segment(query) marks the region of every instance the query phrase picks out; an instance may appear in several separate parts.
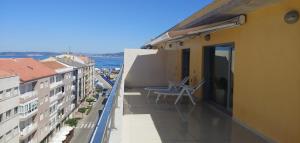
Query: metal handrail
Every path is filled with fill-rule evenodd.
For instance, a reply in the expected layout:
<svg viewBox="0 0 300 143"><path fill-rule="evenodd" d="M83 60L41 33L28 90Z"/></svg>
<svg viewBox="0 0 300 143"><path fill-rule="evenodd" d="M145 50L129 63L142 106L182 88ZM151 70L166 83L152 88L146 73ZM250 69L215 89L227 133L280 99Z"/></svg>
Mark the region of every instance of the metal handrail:
<svg viewBox="0 0 300 143"><path fill-rule="evenodd" d="M91 138L90 139L89 143L100 143L105 142L106 138L109 134L108 130L107 130L110 123L112 114L114 111L115 105L117 98L118 91L121 83L123 71L123 65L119 73L116 81L113 86L103 110L97 122L97 124L93 132L93 134Z"/></svg>

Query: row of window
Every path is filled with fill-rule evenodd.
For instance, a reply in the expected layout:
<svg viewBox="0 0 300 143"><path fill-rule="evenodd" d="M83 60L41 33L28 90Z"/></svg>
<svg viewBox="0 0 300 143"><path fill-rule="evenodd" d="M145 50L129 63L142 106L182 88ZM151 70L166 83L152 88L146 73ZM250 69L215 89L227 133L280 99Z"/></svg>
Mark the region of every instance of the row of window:
<svg viewBox="0 0 300 143"><path fill-rule="evenodd" d="M68 79L72 77L72 73L64 73L66 74L61 74L54 76L50 77L50 84L56 82L62 81L64 78L67 79Z"/></svg>
<svg viewBox="0 0 300 143"><path fill-rule="evenodd" d="M56 111L57 109L57 104L55 104L49 108L49 113L50 115Z"/></svg>
<svg viewBox="0 0 300 143"><path fill-rule="evenodd" d="M0 114L0 123L4 122L4 121L8 120L13 117L17 114L18 114L18 107L14 107L13 109L10 109L5 112Z"/></svg>
<svg viewBox="0 0 300 143"><path fill-rule="evenodd" d="M23 84L20 85L20 94L24 94L24 93L33 91L37 82L35 82L37 81Z"/></svg>
<svg viewBox="0 0 300 143"><path fill-rule="evenodd" d="M0 91L0 100L6 99L14 96L18 95L18 89L19 91L18 87L13 87L15 88L12 88Z"/></svg>
<svg viewBox="0 0 300 143"><path fill-rule="evenodd" d="M64 78L62 74L61 74L54 76L50 77L50 84L53 84L51 83L62 81Z"/></svg>
<svg viewBox="0 0 300 143"><path fill-rule="evenodd" d="M17 126L11 130L7 132L3 135L0 135L0 143L4 143L8 142L16 136L18 135L19 131L18 126Z"/></svg>
<svg viewBox="0 0 300 143"><path fill-rule="evenodd" d="M19 107L19 110L20 114L24 115L25 116L36 110L38 106L38 100L36 100L34 101L29 103L25 105Z"/></svg>

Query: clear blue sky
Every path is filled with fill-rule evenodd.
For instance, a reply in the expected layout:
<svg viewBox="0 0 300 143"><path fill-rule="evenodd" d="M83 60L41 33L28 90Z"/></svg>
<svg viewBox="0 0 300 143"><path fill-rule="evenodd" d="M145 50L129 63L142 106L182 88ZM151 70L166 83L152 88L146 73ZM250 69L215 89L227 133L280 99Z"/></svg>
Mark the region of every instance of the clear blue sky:
<svg viewBox="0 0 300 143"><path fill-rule="evenodd" d="M70 46L73 52L106 53L119 52L126 48L138 48L147 41L168 29L206 5L212 0L92 0L4 0L0 0L0 51L45 51L66 52Z"/></svg>

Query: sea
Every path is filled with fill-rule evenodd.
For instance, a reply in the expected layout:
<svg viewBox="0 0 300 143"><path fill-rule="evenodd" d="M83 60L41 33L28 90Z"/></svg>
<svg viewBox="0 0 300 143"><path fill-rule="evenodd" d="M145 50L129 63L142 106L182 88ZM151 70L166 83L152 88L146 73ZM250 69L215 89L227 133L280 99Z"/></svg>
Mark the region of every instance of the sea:
<svg viewBox="0 0 300 143"><path fill-rule="evenodd" d="M101 68L109 68L107 69L120 68L122 66L123 62L123 57L112 57L106 56L100 57L100 56L98 57L91 57L95 62L95 67L100 69ZM16 55L12 56L0 56L0 58L32 58L38 60L40 60L48 58L47 56L35 56L19 55Z"/></svg>

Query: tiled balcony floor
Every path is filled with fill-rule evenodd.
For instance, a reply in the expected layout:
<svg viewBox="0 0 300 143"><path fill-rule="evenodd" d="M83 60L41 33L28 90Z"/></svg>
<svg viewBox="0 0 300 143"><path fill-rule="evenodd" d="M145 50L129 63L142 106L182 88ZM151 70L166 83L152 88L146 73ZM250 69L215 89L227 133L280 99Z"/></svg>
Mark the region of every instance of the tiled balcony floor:
<svg viewBox="0 0 300 143"><path fill-rule="evenodd" d="M122 141L129 143L267 143L263 139L249 131L233 121L231 118L217 111L206 104L197 105L195 106L183 104L175 105L173 103L175 99L173 97L169 97L165 100L161 99L159 104L155 104L155 95L151 95L148 99L145 95L145 92L141 89L126 89L124 97L124 109L123 130Z"/></svg>

